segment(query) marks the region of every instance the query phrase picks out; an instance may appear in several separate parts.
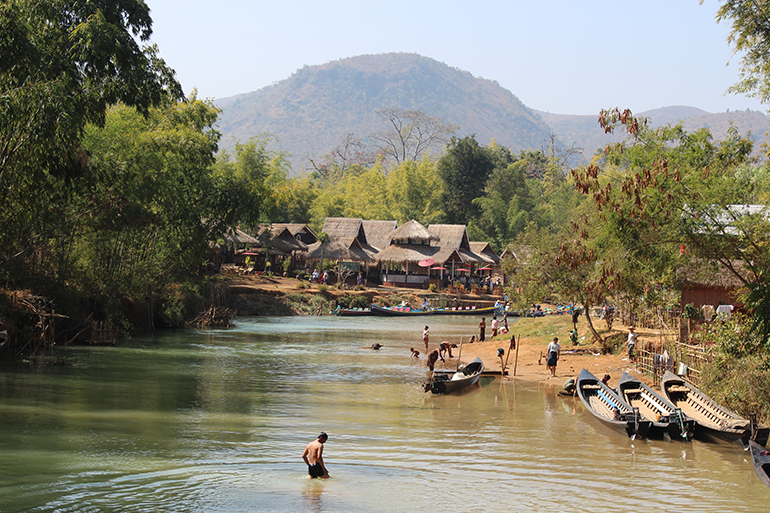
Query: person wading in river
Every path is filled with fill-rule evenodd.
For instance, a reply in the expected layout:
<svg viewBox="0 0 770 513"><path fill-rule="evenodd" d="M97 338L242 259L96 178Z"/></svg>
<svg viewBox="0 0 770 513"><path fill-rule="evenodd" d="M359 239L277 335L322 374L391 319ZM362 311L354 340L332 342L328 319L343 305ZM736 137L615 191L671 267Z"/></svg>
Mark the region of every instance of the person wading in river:
<svg viewBox="0 0 770 513"><path fill-rule="evenodd" d="M317 439L307 445L303 453L302 457L304 461L308 466L309 479L318 478L329 478L330 476L324 465L323 458L323 444L327 441L328 436L325 432L321 432Z"/></svg>

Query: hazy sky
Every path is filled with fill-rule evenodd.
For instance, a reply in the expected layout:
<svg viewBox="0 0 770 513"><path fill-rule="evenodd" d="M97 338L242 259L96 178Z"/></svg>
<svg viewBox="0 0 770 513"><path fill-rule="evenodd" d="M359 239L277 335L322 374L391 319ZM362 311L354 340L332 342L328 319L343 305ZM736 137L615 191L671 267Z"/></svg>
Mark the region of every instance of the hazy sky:
<svg viewBox="0 0 770 513"><path fill-rule="evenodd" d="M629 108L636 112L666 106L689 105L713 112L747 109L767 111L757 100L724 92L739 79L739 60L727 46L728 25L715 23L718 0L706 0L702 6L695 0L462 0L315 1L307 0L148 0L154 22L153 41L159 45L162 57L175 70L187 94L196 86L202 98L219 98L252 91L285 79L304 65L316 65L356 55L395 52L416 53L497 82L531 108L560 114L597 114L600 109L614 107Z"/></svg>

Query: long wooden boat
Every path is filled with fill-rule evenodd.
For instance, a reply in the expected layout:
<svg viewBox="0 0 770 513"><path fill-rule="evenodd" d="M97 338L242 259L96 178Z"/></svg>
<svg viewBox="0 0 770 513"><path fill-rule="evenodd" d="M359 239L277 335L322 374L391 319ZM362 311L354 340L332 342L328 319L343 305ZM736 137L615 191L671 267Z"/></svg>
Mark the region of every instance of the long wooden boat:
<svg viewBox="0 0 770 513"><path fill-rule="evenodd" d="M449 371L440 371L434 372L432 377L429 382L424 385L425 392L430 391L435 394L448 394L463 389L476 383L484 370L484 365L481 359L478 357L462 368L455 372Z"/></svg>
<svg viewBox="0 0 770 513"><path fill-rule="evenodd" d="M668 437L673 440L689 441L693 438L697 424L694 419L687 417L682 411L638 379L625 372L621 376L618 385L618 394L630 407L638 409L640 414L651 421L648 437Z"/></svg>
<svg viewBox="0 0 770 513"><path fill-rule="evenodd" d="M338 308L333 312L339 316L369 316L373 314L370 308Z"/></svg>
<svg viewBox="0 0 770 513"><path fill-rule="evenodd" d="M760 480L766 487L770 488L770 451L753 440L749 440L749 446L752 458L755 473Z"/></svg>
<svg viewBox="0 0 770 513"><path fill-rule="evenodd" d="M436 310L424 309L412 309L408 307L384 307L374 304L373 303L370 307L372 314L382 316L416 316L433 315Z"/></svg>
<svg viewBox="0 0 770 513"><path fill-rule="evenodd" d="M608 426L628 436L632 439L646 437L651 424L650 420L643 417L639 412L624 401L609 387L584 368L580 373L577 379L576 386L578 394L584 405L595 417Z"/></svg>
<svg viewBox="0 0 770 513"><path fill-rule="evenodd" d="M437 315L471 315L482 316L486 315L490 317L496 314L496 310L494 307L476 308L462 309L459 307L456 309L447 308L439 309L412 309L408 307L383 307L372 303L371 308L371 314L383 316L414 316Z"/></svg>
<svg viewBox="0 0 770 513"><path fill-rule="evenodd" d="M750 421L742 417L715 402L691 383L670 371L666 371L661 381L661 387L664 397L676 407L681 409L684 414L691 418L695 419L698 424L697 435L709 439L719 440L747 445L750 434Z"/></svg>
<svg viewBox="0 0 770 513"><path fill-rule="evenodd" d="M494 307L472 308L467 308L457 307L456 309L450 308L434 309L435 314L440 315L470 315L483 316L485 315L491 317L495 315L503 315L502 309L497 309Z"/></svg>

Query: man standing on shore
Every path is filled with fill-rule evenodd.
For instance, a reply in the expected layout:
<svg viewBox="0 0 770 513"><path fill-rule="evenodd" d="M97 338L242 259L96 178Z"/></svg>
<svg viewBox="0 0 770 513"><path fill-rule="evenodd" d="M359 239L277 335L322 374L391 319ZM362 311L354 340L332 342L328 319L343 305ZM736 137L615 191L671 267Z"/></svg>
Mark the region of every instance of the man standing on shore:
<svg viewBox="0 0 770 513"><path fill-rule="evenodd" d="M483 316L481 321L480 321L478 325L479 329L479 342L481 342L485 341L485 332L486 324L485 319Z"/></svg>
<svg viewBox="0 0 770 513"><path fill-rule="evenodd" d="M325 432L321 432L317 439L307 445L302 455L303 459L308 466L309 479L318 478L328 478L330 477L323 462L323 444L327 441L328 436Z"/></svg>
<svg viewBox="0 0 770 513"><path fill-rule="evenodd" d="M423 332L422 339L424 343L425 347L425 351L426 355L428 353L429 339L429 327L426 325Z"/></svg>

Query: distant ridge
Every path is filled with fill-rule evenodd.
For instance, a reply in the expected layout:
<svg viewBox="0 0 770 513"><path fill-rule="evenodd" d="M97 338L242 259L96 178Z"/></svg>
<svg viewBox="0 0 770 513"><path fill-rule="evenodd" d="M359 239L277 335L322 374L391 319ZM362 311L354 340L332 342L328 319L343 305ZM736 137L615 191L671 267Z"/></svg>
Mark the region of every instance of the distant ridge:
<svg viewBox="0 0 770 513"><path fill-rule="evenodd" d="M648 118L652 127L682 123L685 129L690 132L703 128L709 129L715 142L726 139L731 125L743 136L749 135L755 144L755 150L766 141L770 127L770 117L758 111L732 111L721 113L711 113L694 107L682 106L669 106L633 114L638 116ZM534 111L550 126L560 143L568 146L573 145L584 149L583 160L572 161L573 165L582 162L587 162L596 151L604 148L608 143L620 141L624 134L607 135L598 124L598 112L595 116L555 114L539 111Z"/></svg>
<svg viewBox="0 0 770 513"><path fill-rule="evenodd" d="M523 104L515 95L492 80L483 79L430 58L411 53L386 53L345 58L320 65L303 67L286 79L256 91L216 100L222 112L218 126L223 135L221 147L232 148L236 141L245 142L254 135L269 132L278 137L276 148L290 153L294 175L307 170L310 157L317 158L333 150L349 132L366 142L371 134L389 128L376 112L383 108L416 109L459 126L458 136L474 134L480 143L486 145L493 140L514 150L539 150L549 144L552 132L560 146L584 148L582 157L573 158L570 163L576 165L589 160L594 153L620 137L604 134L597 122L598 114L591 116L556 114L532 110ZM682 122L689 132L707 126L716 140L724 140L731 125L743 136L750 132L756 147L766 140L770 118L758 111L735 111L713 114L694 107L670 106L634 114L648 117L654 126Z"/></svg>
<svg viewBox="0 0 770 513"><path fill-rule="evenodd" d="M543 120L511 93L493 81L480 78L432 59L411 53L387 53L376 55L365 55L343 59L316 66L305 66L286 79L257 91L217 100L216 104L222 109L219 127L223 135L222 147L232 147L236 140L243 142L260 133L270 132L278 137L278 148L291 153L294 172L300 172L306 168L308 158L330 152L350 132L364 140L371 134L388 128L376 112L382 108L416 109L459 126L458 136L475 134L480 144L489 144L493 139L515 151L542 148L550 138L551 130Z"/></svg>

